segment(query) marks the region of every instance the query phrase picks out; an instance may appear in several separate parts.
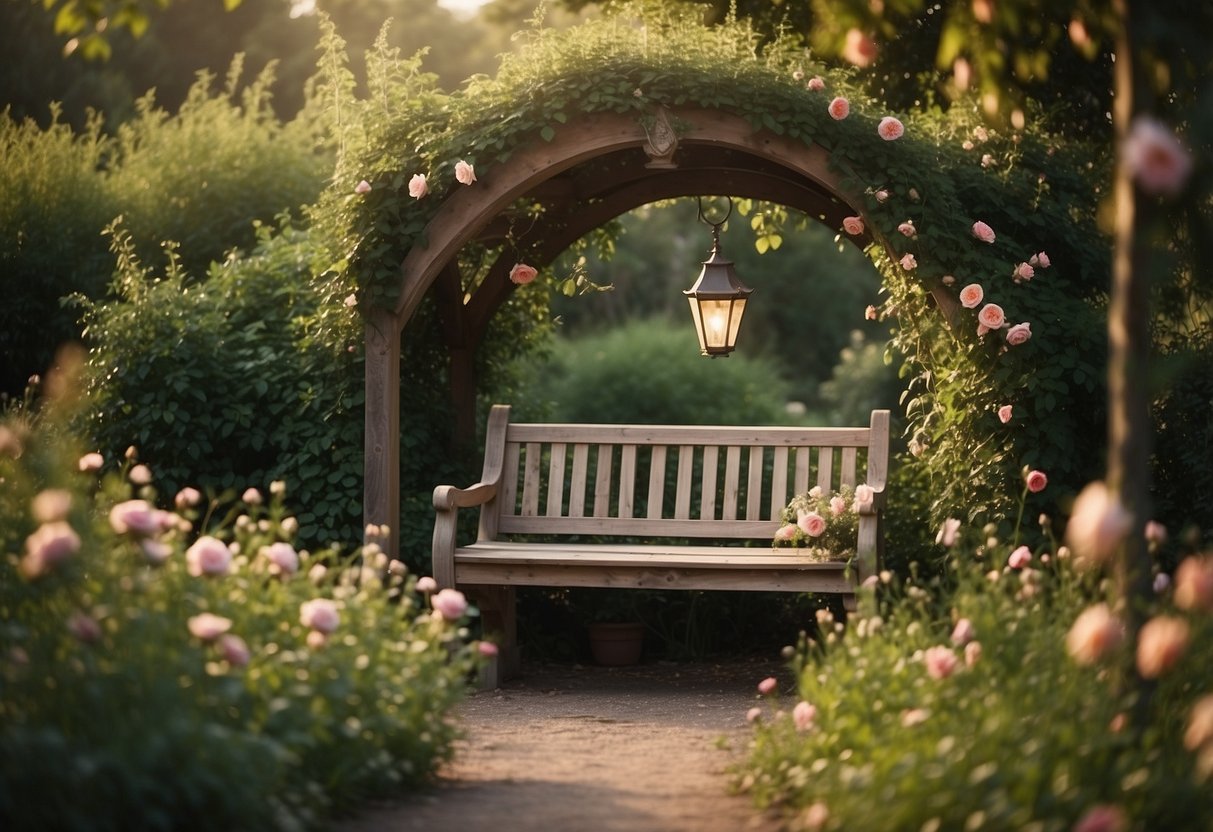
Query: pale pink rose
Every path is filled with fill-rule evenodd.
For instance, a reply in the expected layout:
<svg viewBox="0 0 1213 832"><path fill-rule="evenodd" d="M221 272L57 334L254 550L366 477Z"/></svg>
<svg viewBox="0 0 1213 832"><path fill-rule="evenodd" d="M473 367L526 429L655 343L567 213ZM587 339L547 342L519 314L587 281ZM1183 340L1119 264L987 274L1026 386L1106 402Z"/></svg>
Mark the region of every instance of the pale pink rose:
<svg viewBox="0 0 1213 832"><path fill-rule="evenodd" d="M964 646L964 658L966 667L972 668L979 662L982 656L982 646L980 642L976 641L972 641Z"/></svg>
<svg viewBox="0 0 1213 832"><path fill-rule="evenodd" d="M798 527L794 524L789 523L781 526L776 532L774 536L774 540L781 542L788 542L794 540Z"/></svg>
<svg viewBox="0 0 1213 832"><path fill-rule="evenodd" d="M285 542L276 542L261 549L270 562L273 574L294 575L299 569L299 556L293 546Z"/></svg>
<svg viewBox="0 0 1213 832"><path fill-rule="evenodd" d="M900 715L900 722L903 727L913 727L923 723L928 719L930 714L929 710L921 708L903 710Z"/></svg>
<svg viewBox="0 0 1213 832"><path fill-rule="evenodd" d="M462 592L449 588L445 588L436 593L431 599L431 604L435 611L444 619L448 621L455 621L462 617L466 612L468 605L467 601Z"/></svg>
<svg viewBox="0 0 1213 832"><path fill-rule="evenodd" d="M843 514L846 510L846 502L843 497L836 495L830 499L829 505L831 514L837 517Z"/></svg>
<svg viewBox="0 0 1213 832"><path fill-rule="evenodd" d="M760 719L762 714L762 707L754 706L747 710L745 719L748 723L752 723Z"/></svg>
<svg viewBox="0 0 1213 832"><path fill-rule="evenodd" d="M328 635L320 630L313 629L308 632L306 639L306 643L309 648L313 650L319 650L326 646L328 642Z"/></svg>
<svg viewBox="0 0 1213 832"><path fill-rule="evenodd" d="M248 664L250 657L250 651L245 641L240 636L228 633L220 636L217 646L221 656L233 667L242 667Z"/></svg>
<svg viewBox="0 0 1213 832"><path fill-rule="evenodd" d="M1008 566L1013 569L1021 569L1029 565L1032 559L1032 555L1030 550L1025 544L1015 549L1008 558Z"/></svg>
<svg viewBox="0 0 1213 832"><path fill-rule="evenodd" d="M317 598L302 603L300 607L300 622L303 626L326 635L330 634L336 630L340 623L340 614L336 605L331 599Z"/></svg>
<svg viewBox="0 0 1213 832"><path fill-rule="evenodd" d="M248 505L259 505L263 502L263 498L259 490L253 487L249 487L243 492L241 500Z"/></svg>
<svg viewBox="0 0 1213 832"><path fill-rule="evenodd" d="M985 24L989 24L993 19L994 5L994 0L972 0L971 8L975 20L980 23Z"/></svg>
<svg viewBox="0 0 1213 832"><path fill-rule="evenodd" d="M1005 316L1003 310L999 305L991 303L987 303L980 311L978 315L979 322L990 330L1000 329L1005 321Z"/></svg>
<svg viewBox="0 0 1213 832"><path fill-rule="evenodd" d="M854 496L855 511L859 512L861 507L866 507L871 505L874 499L875 492L871 486L865 484L861 484L855 487Z"/></svg>
<svg viewBox="0 0 1213 832"><path fill-rule="evenodd" d="M230 619L212 614L207 612L190 617L187 621L187 627L193 636L207 642L212 641L230 630L232 623Z"/></svg>
<svg viewBox="0 0 1213 832"><path fill-rule="evenodd" d="M211 536L203 536L187 549L186 556L187 570L189 574L196 577L205 575L220 576L227 574L230 567L232 554L228 547L221 541Z"/></svg>
<svg viewBox="0 0 1213 832"><path fill-rule="evenodd" d="M1188 557L1181 561L1175 573L1174 583L1175 587L1174 600L1177 607L1190 611L1213 611L1213 558L1207 555L1199 557Z"/></svg>
<svg viewBox="0 0 1213 832"><path fill-rule="evenodd" d="M842 120L848 117L849 113L849 101L844 97L836 97L828 104L828 111L832 118L836 120Z"/></svg>
<svg viewBox="0 0 1213 832"><path fill-rule="evenodd" d="M144 500L135 499L119 503L112 508L109 515L109 522L114 531L119 534L128 534L139 537L154 535L161 530L161 512Z"/></svg>
<svg viewBox="0 0 1213 832"><path fill-rule="evenodd" d="M1012 276L1013 281L1017 283L1025 281L1029 281L1034 277L1035 273L1033 266L1026 262L1021 262L1015 266Z"/></svg>
<svg viewBox="0 0 1213 832"><path fill-rule="evenodd" d="M1190 630L1188 623L1181 618L1169 616L1157 616L1146 622L1139 631L1136 655L1137 669L1143 678L1158 678L1174 667L1186 650L1189 642Z"/></svg>
<svg viewBox="0 0 1213 832"><path fill-rule="evenodd" d="M959 295L960 301L962 306L969 309L976 308L982 301L984 297L984 291L980 284L972 283L962 288Z"/></svg>
<svg viewBox="0 0 1213 832"><path fill-rule="evenodd" d="M1074 826L1071 832L1125 832L1129 827L1128 820L1123 810L1115 805L1100 804L1093 807L1086 812Z"/></svg>
<svg viewBox="0 0 1213 832"><path fill-rule="evenodd" d="M989 138L987 130L981 126L977 126L973 132L974 137L979 141L984 142Z"/></svg>
<svg viewBox="0 0 1213 832"><path fill-rule="evenodd" d="M846 33L844 46L840 55L843 59L859 67L866 67L876 58L877 50L875 43L859 29L852 28Z"/></svg>
<svg viewBox="0 0 1213 832"><path fill-rule="evenodd" d="M429 576L423 576L418 579L415 586L416 591L427 594L435 592L438 588L435 579Z"/></svg>
<svg viewBox="0 0 1213 832"><path fill-rule="evenodd" d="M1076 619L1066 635L1066 647L1068 652L1079 664L1086 665L1095 664L1119 647L1124 638L1124 629L1122 624L1105 603L1100 603L1087 608Z"/></svg>
<svg viewBox="0 0 1213 832"><path fill-rule="evenodd" d="M356 307L358 302L357 299L356 294L352 293L347 295L343 301L343 305L347 308L352 308Z"/></svg>
<svg viewBox="0 0 1213 832"><path fill-rule="evenodd" d="M912 238L916 237L917 231L912 221L905 221L907 222L900 223L898 227L898 231L907 237Z"/></svg>
<svg viewBox="0 0 1213 832"><path fill-rule="evenodd" d="M537 269L523 263L519 263L514 265L509 274L509 279L514 283L520 285L528 284L534 280L538 273Z"/></svg>
<svg viewBox="0 0 1213 832"><path fill-rule="evenodd" d="M354 193L361 195L365 194L371 191L372 188L370 184L367 180L363 179L358 182L354 189Z"/></svg>
<svg viewBox="0 0 1213 832"><path fill-rule="evenodd" d="M962 149L966 151L970 151L974 149L975 145L971 140L966 140L962 142Z"/></svg>
<svg viewBox="0 0 1213 832"><path fill-rule="evenodd" d="M916 269L918 265L915 256L911 253L907 253L902 256L899 262L902 268L908 271Z"/></svg>
<svg viewBox="0 0 1213 832"><path fill-rule="evenodd" d="M805 76L804 71L798 68L793 71L792 76L793 80L798 82L803 80Z"/></svg>
<svg viewBox="0 0 1213 832"><path fill-rule="evenodd" d="M815 512L801 512L798 518L797 525L805 534L811 537L818 537L825 531L826 525L825 519Z"/></svg>
<svg viewBox="0 0 1213 832"><path fill-rule="evenodd" d="M949 548L955 545L961 524L960 520L956 518L947 518L943 523L937 535L936 543Z"/></svg>
<svg viewBox="0 0 1213 832"><path fill-rule="evenodd" d="M1046 269L1050 267L1051 263L1048 254L1042 251L1031 256L1028 261L1030 265L1036 268Z"/></svg>
<svg viewBox="0 0 1213 832"><path fill-rule="evenodd" d="M824 90L825 86L824 80L819 76L814 76L808 80L806 86L809 91L819 91Z"/></svg>
<svg viewBox="0 0 1213 832"><path fill-rule="evenodd" d="M1008 404L1000 407L997 412L999 420L1004 424L1009 423L1013 417L1013 406Z"/></svg>
<svg viewBox="0 0 1213 832"><path fill-rule="evenodd" d="M1157 594L1163 594L1170 588L1172 582L1170 577L1166 572L1161 572L1154 576L1153 587L1153 591Z"/></svg>
<svg viewBox="0 0 1213 832"><path fill-rule="evenodd" d="M959 663L957 656L949 646L939 645L925 649L923 656L928 675L932 678L939 680L947 678L953 674Z"/></svg>
<svg viewBox="0 0 1213 832"><path fill-rule="evenodd" d="M792 715L795 726L798 731L807 731L813 726L817 713L817 708L809 703L802 700L793 708Z"/></svg>
<svg viewBox="0 0 1213 832"><path fill-rule="evenodd" d="M470 185L477 181L473 167L474 166L461 159L455 166L455 177L458 182L465 185Z"/></svg>
<svg viewBox="0 0 1213 832"><path fill-rule="evenodd" d="M1145 194L1173 197L1182 191L1190 175L1193 163L1191 154L1168 127L1156 118L1148 115L1138 115L1134 119L1130 132L1121 149L1121 161Z"/></svg>
<svg viewBox="0 0 1213 832"><path fill-rule="evenodd" d="M1044 472L1033 469L1028 472L1025 476L1025 482L1029 491L1033 493L1038 493L1043 490L1047 485L1047 476Z"/></svg>
<svg viewBox="0 0 1213 832"><path fill-rule="evenodd" d="M172 547L166 543L161 541L149 538L145 538L139 542L140 548L144 554L145 558L152 564L159 565L165 562L172 553Z"/></svg>
<svg viewBox="0 0 1213 832"><path fill-rule="evenodd" d="M70 492L63 489L50 488L39 492L32 501L31 508L33 518L40 523L49 523L66 520L72 506L72 496Z"/></svg>
<svg viewBox="0 0 1213 832"><path fill-rule="evenodd" d="M995 163L995 159L992 155L987 153L982 155L980 163L983 168L988 168L992 167Z"/></svg>
<svg viewBox="0 0 1213 832"><path fill-rule="evenodd" d="M201 500L201 494L197 489L190 487L185 487L178 492L174 499L174 503L177 509L180 510L198 505Z"/></svg>
<svg viewBox="0 0 1213 832"><path fill-rule="evenodd" d="M976 332L979 337L985 335L991 331L989 327L988 327L983 324L979 323L976 329Z"/></svg>
<svg viewBox="0 0 1213 832"><path fill-rule="evenodd" d="M408 185L409 196L415 199L420 199L428 193L428 186L427 179L425 174L414 174L411 178Z"/></svg>
<svg viewBox="0 0 1213 832"><path fill-rule="evenodd" d="M139 464L132 467L127 475L133 484L140 485L146 485L150 483L152 479L152 475L150 469L145 464Z"/></svg>
<svg viewBox="0 0 1213 832"><path fill-rule="evenodd" d="M878 320L878 311L875 306L871 305L867 305L865 309L865 320Z"/></svg>
<svg viewBox="0 0 1213 832"><path fill-rule="evenodd" d="M1107 562L1131 527L1131 518L1118 499L1103 482L1097 481L1089 484L1081 491L1074 503L1072 513L1065 531L1065 538L1077 560L1097 564Z"/></svg>
<svg viewBox="0 0 1213 832"><path fill-rule="evenodd" d="M478 652L481 656L488 657L493 657L499 655L499 648L495 643L487 641L480 641L477 645Z"/></svg>
<svg viewBox="0 0 1213 832"><path fill-rule="evenodd" d="M966 618L960 618L956 623L951 634L950 638L953 644L959 646L965 645L972 641L976 636L976 630L970 619Z"/></svg>
<svg viewBox="0 0 1213 832"><path fill-rule="evenodd" d="M843 219L842 223L844 231L849 234L857 236L863 233L865 228L863 220L858 216L848 216Z"/></svg>
<svg viewBox="0 0 1213 832"><path fill-rule="evenodd" d="M1152 519L1145 524L1144 535L1147 542L1159 545L1164 544L1168 537L1166 526Z"/></svg>
<svg viewBox="0 0 1213 832"><path fill-rule="evenodd" d="M79 641L86 644L96 643L101 637L102 633L100 624L94 617L79 611L75 611L69 617L67 623L67 630Z"/></svg>
<svg viewBox="0 0 1213 832"><path fill-rule="evenodd" d="M83 455L78 461L78 467L81 472L90 472L99 470L102 466L104 462L102 455L99 453L94 452Z"/></svg>
<svg viewBox="0 0 1213 832"><path fill-rule="evenodd" d="M774 677L767 677L758 683L757 688L760 694L764 695L768 695L772 693L776 690L778 683Z"/></svg>
<svg viewBox="0 0 1213 832"><path fill-rule="evenodd" d="M1018 346L1029 341L1032 335L1030 323L1026 322L1022 322L1009 328L1006 334L1006 340L1009 345L1014 346Z"/></svg>
<svg viewBox="0 0 1213 832"><path fill-rule="evenodd" d="M982 221L976 221L972 226L971 231L974 237L985 243L991 244L995 242L995 234L993 230L989 225Z"/></svg>
<svg viewBox="0 0 1213 832"><path fill-rule="evenodd" d="M1213 741L1213 694L1206 694L1194 703L1190 713L1186 730L1184 736L1184 746L1191 751L1196 751Z"/></svg>
<svg viewBox="0 0 1213 832"><path fill-rule="evenodd" d="M874 194L875 198L879 203L883 203L887 201L890 195L887 189L879 189Z"/></svg>
<svg viewBox="0 0 1213 832"><path fill-rule="evenodd" d="M904 135L904 127L901 121L894 117L888 116L882 118L878 125L877 131L881 138L887 141L897 140Z"/></svg>

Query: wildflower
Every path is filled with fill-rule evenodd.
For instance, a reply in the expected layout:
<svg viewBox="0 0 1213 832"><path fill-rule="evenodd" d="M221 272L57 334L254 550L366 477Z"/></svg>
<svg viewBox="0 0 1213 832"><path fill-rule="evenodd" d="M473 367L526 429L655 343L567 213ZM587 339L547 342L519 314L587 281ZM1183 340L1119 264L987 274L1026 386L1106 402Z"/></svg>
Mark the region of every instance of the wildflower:
<svg viewBox="0 0 1213 832"><path fill-rule="evenodd" d="M860 30L853 28L847 31L841 57L858 67L866 67L875 59L877 50L874 42Z"/></svg>
<svg viewBox="0 0 1213 832"><path fill-rule="evenodd" d="M774 540L781 542L789 542L794 540L798 528L796 524L787 523L781 526L776 532L774 536Z"/></svg>
<svg viewBox="0 0 1213 832"><path fill-rule="evenodd" d="M1025 481L1027 489L1033 493L1039 493L1045 489L1048 481L1045 473L1039 470L1029 470L1025 476Z"/></svg>
<svg viewBox="0 0 1213 832"><path fill-rule="evenodd" d="M1013 416L1013 406L1009 404L999 407L997 412L999 420L1004 424L1009 423Z"/></svg>
<svg viewBox="0 0 1213 832"><path fill-rule="evenodd" d="M299 557L293 546L285 542L276 542L260 549L270 563L270 570L272 574L293 575L299 570Z"/></svg>
<svg viewBox="0 0 1213 832"><path fill-rule="evenodd" d="M97 642L101 638L102 632L100 624L93 616L76 610L69 617L67 623L67 629L80 643L89 644Z"/></svg>
<svg viewBox="0 0 1213 832"><path fill-rule="evenodd" d="M951 648L942 645L938 645L929 648L924 652L923 657L928 674L932 679L942 680L952 675L958 665L958 659Z"/></svg>
<svg viewBox="0 0 1213 832"><path fill-rule="evenodd" d="M140 541L139 544L141 550L150 564L159 565L165 562L172 553L172 547L161 541L148 538Z"/></svg>
<svg viewBox="0 0 1213 832"><path fill-rule="evenodd" d="M438 587L434 578L427 576L423 576L417 580L415 588L419 592L428 594L437 591Z"/></svg>
<svg viewBox="0 0 1213 832"><path fill-rule="evenodd" d="M182 510L186 508L196 506L201 500L201 494L197 489L190 487L184 487L176 495L174 499L174 504L178 510Z"/></svg>
<svg viewBox="0 0 1213 832"><path fill-rule="evenodd" d="M817 713L817 708L806 701L801 700L793 709L792 715L795 726L798 731L807 731L813 726Z"/></svg>
<svg viewBox="0 0 1213 832"><path fill-rule="evenodd" d="M487 641L480 641L477 645L478 652L481 656L488 657L493 657L499 655L499 648L495 643Z"/></svg>
<svg viewBox="0 0 1213 832"><path fill-rule="evenodd" d="M461 159L455 166L455 177L458 182L465 185L470 185L477 181L474 170L474 166Z"/></svg>
<svg viewBox="0 0 1213 832"><path fill-rule="evenodd" d="M1164 594L1170 587L1172 582L1170 577L1166 572L1161 572L1154 576L1153 585L1153 591L1157 594Z"/></svg>
<svg viewBox="0 0 1213 832"><path fill-rule="evenodd" d="M1186 650L1189 641L1190 629L1185 620L1171 616L1158 616L1149 620L1142 626L1138 638L1136 657L1137 668L1143 678L1157 678L1171 669L1178 661Z"/></svg>
<svg viewBox="0 0 1213 832"><path fill-rule="evenodd" d="M1030 549L1025 544L1015 549L1008 558L1008 566L1013 569L1022 569L1030 564L1032 557Z"/></svg>
<svg viewBox="0 0 1213 832"><path fill-rule="evenodd" d="M250 651L245 641L240 636L228 633L221 636L218 642L218 649L221 656L233 667L241 667L246 666L250 658Z"/></svg>
<svg viewBox="0 0 1213 832"><path fill-rule="evenodd" d="M1005 316L1003 310L999 305L991 303L987 303L982 308L978 314L978 319L981 324L991 330L997 329L1001 327L1005 321Z"/></svg>
<svg viewBox="0 0 1213 832"><path fill-rule="evenodd" d="M418 200L425 196L428 192L428 187L426 175L421 173L412 175L408 185L408 192L411 197Z"/></svg>
<svg viewBox="0 0 1213 832"><path fill-rule="evenodd" d="M806 88L811 91L819 91L824 90L825 86L824 80L819 76L814 76L807 81Z"/></svg>
<svg viewBox="0 0 1213 832"><path fill-rule="evenodd" d="M768 695L774 692L777 687L777 680L773 677L767 677L758 683L757 688L760 694L764 695Z"/></svg>
<svg viewBox="0 0 1213 832"><path fill-rule="evenodd" d="M878 320L878 311L874 305L867 305L865 309L865 320Z"/></svg>
<svg viewBox="0 0 1213 832"><path fill-rule="evenodd" d="M26 538L26 553L20 563L21 572L28 578L37 578L46 573L78 551L81 545L80 539L72 527L64 520L43 524Z"/></svg>
<svg viewBox="0 0 1213 832"><path fill-rule="evenodd" d="M1075 500L1071 517L1065 531L1066 540L1079 562L1104 563L1111 556L1131 527L1131 518L1114 494L1101 482L1097 481L1087 484ZM1210 587L1210 599L1213 604L1213 587Z"/></svg>
<svg viewBox="0 0 1213 832"><path fill-rule="evenodd" d="M258 489L251 487L244 491L241 498L243 502L249 505L260 505L263 501L263 497Z"/></svg>
<svg viewBox="0 0 1213 832"><path fill-rule="evenodd" d="M1010 327L1006 334L1007 343L1012 346L1017 346L1021 345L1030 339L1032 335L1029 322L1023 322Z"/></svg>
<svg viewBox="0 0 1213 832"><path fill-rule="evenodd" d="M916 269L918 265L915 256L911 253L907 253L902 256L899 262L902 268L908 271Z"/></svg>
<svg viewBox="0 0 1213 832"><path fill-rule="evenodd" d="M829 811L827 805L821 801L816 801L804 810L801 817L801 826L809 832L816 832L824 828L829 819Z"/></svg>
<svg viewBox="0 0 1213 832"><path fill-rule="evenodd" d="M90 472L99 470L102 466L104 461L102 455L95 452L84 454L78 461L78 467L81 472Z"/></svg>
<svg viewBox="0 0 1213 832"><path fill-rule="evenodd" d="M206 575L220 576L228 573L233 553L219 540L211 536L203 536L187 549L186 555L187 571L195 577Z"/></svg>
<svg viewBox="0 0 1213 832"><path fill-rule="evenodd" d="M890 195L887 189L879 189L875 192L874 196L878 203L882 203L886 202Z"/></svg>
<svg viewBox="0 0 1213 832"><path fill-rule="evenodd" d="M1165 526L1157 521L1151 520L1145 524L1144 532L1145 538L1148 543L1159 545L1164 544L1167 539L1167 530Z"/></svg>
<svg viewBox="0 0 1213 832"><path fill-rule="evenodd" d="M109 522L114 531L119 534L129 534L136 537L151 536L161 529L161 512L144 500L136 499L119 503L112 508L109 515Z"/></svg>
<svg viewBox="0 0 1213 832"><path fill-rule="evenodd" d="M972 668L980 661L982 654L982 646L980 642L976 641L972 641L964 646L964 656L966 667Z"/></svg>
<svg viewBox="0 0 1213 832"><path fill-rule="evenodd" d="M518 263L513 266L509 274L509 279L514 283L520 285L528 284L534 280L538 273L536 269L528 265L522 263Z"/></svg>
<svg viewBox="0 0 1213 832"><path fill-rule="evenodd" d="M887 141L897 140L904 135L904 126L901 121L894 117L890 116L883 117L878 125L877 131L881 138Z"/></svg>
<svg viewBox="0 0 1213 832"><path fill-rule="evenodd" d="M436 593L431 599L431 604L438 615L445 620L452 621L456 620L463 616L468 606L465 596L457 590L449 588L445 588Z"/></svg>
<svg viewBox="0 0 1213 832"><path fill-rule="evenodd" d="M195 637L207 642L213 641L230 629L233 623L230 619L212 614L207 611L198 615L190 617L187 621L189 632Z"/></svg>
<svg viewBox="0 0 1213 832"><path fill-rule="evenodd" d="M975 308L980 304L984 297L984 292L982 286L976 283L967 284L960 292L959 297L962 306L970 309Z"/></svg>
<svg viewBox="0 0 1213 832"><path fill-rule="evenodd" d="M1206 694L1194 703L1190 712L1187 726L1184 736L1184 746L1189 750L1194 751L1210 743L1213 739L1213 694Z"/></svg>
<svg viewBox="0 0 1213 832"><path fill-rule="evenodd" d="M971 229L973 236L983 242L990 244L995 243L995 234L993 230L989 225L982 221L975 221Z"/></svg>
<svg viewBox="0 0 1213 832"><path fill-rule="evenodd" d="M852 235L859 235L863 233L865 228L863 221L859 216L848 216L843 219L842 224L845 232Z"/></svg>
<svg viewBox="0 0 1213 832"><path fill-rule="evenodd" d="M827 109L831 117L837 120L842 120L848 117L849 113L849 101L844 97L835 97L829 104Z"/></svg>
<svg viewBox="0 0 1213 832"><path fill-rule="evenodd" d="M907 222L900 223L898 227L898 231L908 238L914 238L918 235L916 229L912 221L905 221Z"/></svg>
<svg viewBox="0 0 1213 832"><path fill-rule="evenodd" d="M1086 812L1073 827L1072 832L1125 832L1128 828L1128 821L1122 809L1115 805L1101 804L1093 807Z"/></svg>
<svg viewBox="0 0 1213 832"><path fill-rule="evenodd" d="M1172 197L1177 195L1185 186L1192 168L1192 158L1190 153L1167 126L1149 115L1139 115L1134 119L1130 132L1121 150L1121 158L1131 176L1145 194Z"/></svg>
<svg viewBox="0 0 1213 832"><path fill-rule="evenodd" d="M328 634L319 630L314 629L309 631L306 638L306 643L309 648L313 650L318 650L326 646L328 639Z"/></svg>
<svg viewBox="0 0 1213 832"><path fill-rule="evenodd" d="M899 721L903 727L913 727L926 721L929 717L930 713L927 709L919 708L902 710Z"/></svg>
<svg viewBox="0 0 1213 832"><path fill-rule="evenodd" d="M976 630L970 619L966 618L960 618L956 623L951 634L950 638L953 644L959 646L963 646L971 642L976 636Z"/></svg>
<svg viewBox="0 0 1213 832"><path fill-rule="evenodd" d="M358 182L354 189L354 193L361 195L365 194L371 191L372 187L367 180L363 179Z"/></svg>
<svg viewBox="0 0 1213 832"><path fill-rule="evenodd" d="M1213 611L1213 558L1206 556L1185 558L1179 565L1175 573L1174 583L1175 587L1174 600L1177 607L1190 611Z"/></svg>
<svg viewBox="0 0 1213 832"><path fill-rule="evenodd" d="M946 518L936 536L936 543L944 546L950 548L956 543L961 522L958 518Z"/></svg>
<svg viewBox="0 0 1213 832"><path fill-rule="evenodd" d="M304 602L300 607L300 624L316 632L326 635L330 634L336 630L340 622L340 614L336 605L331 599L317 598Z"/></svg>
<svg viewBox="0 0 1213 832"><path fill-rule="evenodd" d="M983 168L988 168L992 167L995 163L994 157L990 154L987 153L982 155L980 163Z"/></svg>
<svg viewBox="0 0 1213 832"><path fill-rule="evenodd" d="M139 464L132 467L129 472L128 476L131 482L136 485L146 485L150 483L152 479L152 475L150 469L145 464Z"/></svg>
<svg viewBox="0 0 1213 832"><path fill-rule="evenodd" d="M1123 625L1104 602L1087 608L1076 619L1066 636L1066 647L1068 652L1079 664L1090 665L1099 661L1120 645L1124 637Z"/></svg>
<svg viewBox="0 0 1213 832"><path fill-rule="evenodd" d="M747 710L745 718L748 723L752 723L758 720L762 714L762 707L754 706Z"/></svg>
<svg viewBox="0 0 1213 832"><path fill-rule="evenodd" d="M798 82L804 80L804 71L798 67L797 69L793 71L792 76L793 80Z"/></svg>

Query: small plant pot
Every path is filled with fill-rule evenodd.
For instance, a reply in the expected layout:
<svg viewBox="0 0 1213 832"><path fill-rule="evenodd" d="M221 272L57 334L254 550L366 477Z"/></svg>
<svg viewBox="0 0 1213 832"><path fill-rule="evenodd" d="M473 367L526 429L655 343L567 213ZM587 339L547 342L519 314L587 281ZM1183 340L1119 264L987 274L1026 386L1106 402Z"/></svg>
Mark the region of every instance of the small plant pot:
<svg viewBox="0 0 1213 832"><path fill-rule="evenodd" d="M601 622L588 625L591 650L595 663L604 666L622 666L633 665L639 662L643 647L644 625L638 622L608 623Z"/></svg>

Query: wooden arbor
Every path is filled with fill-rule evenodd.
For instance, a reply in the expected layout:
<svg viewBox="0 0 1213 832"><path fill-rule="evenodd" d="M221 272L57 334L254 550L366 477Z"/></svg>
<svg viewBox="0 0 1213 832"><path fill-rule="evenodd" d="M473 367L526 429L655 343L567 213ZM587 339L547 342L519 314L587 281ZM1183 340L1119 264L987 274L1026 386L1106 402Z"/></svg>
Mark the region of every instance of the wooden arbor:
<svg viewBox="0 0 1213 832"><path fill-rule="evenodd" d="M372 310L366 322L366 390L364 520L368 524L387 524L392 531L383 544L388 554L397 554L399 517L400 425L399 399L401 333L430 287L434 287L451 361L451 385L459 420L455 435L466 440L474 439L476 383L472 359L492 316L515 287L508 279L515 255L503 252L478 290L466 300L456 259L461 246L477 240L491 244L505 237L509 219L502 214L521 197L531 198L545 206L541 218L516 241L532 265L542 268L583 235L630 209L661 199L711 193L770 200L808 213L836 229L844 216L862 214L862 200L847 196L824 148L755 128L746 120L722 111L698 109L661 110L642 120L633 115L594 113L562 125L551 142L539 141L515 152L508 162L481 173L475 188L459 188L445 200L422 236L428 242L409 251L400 268L400 290L393 308ZM865 246L867 237L853 241Z"/></svg>

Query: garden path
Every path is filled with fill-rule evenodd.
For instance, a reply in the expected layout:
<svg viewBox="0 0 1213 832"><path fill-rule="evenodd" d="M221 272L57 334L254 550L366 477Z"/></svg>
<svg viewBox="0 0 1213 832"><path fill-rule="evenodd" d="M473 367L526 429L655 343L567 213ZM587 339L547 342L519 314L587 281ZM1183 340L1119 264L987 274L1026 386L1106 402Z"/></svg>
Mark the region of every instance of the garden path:
<svg viewBox="0 0 1213 832"><path fill-rule="evenodd" d="M745 796L729 795L727 767L742 756L749 735L744 713L757 702L756 683L766 676L777 676L782 690L790 689L791 675L779 661L732 660L722 663L650 663L628 668L524 665L522 676L499 689L474 693L457 708L466 736L456 746L455 759L441 770L435 788L404 800L375 804L337 826L339 832L405 832L440 829L504 832L769 832L782 828L776 815L756 811Z"/></svg>

